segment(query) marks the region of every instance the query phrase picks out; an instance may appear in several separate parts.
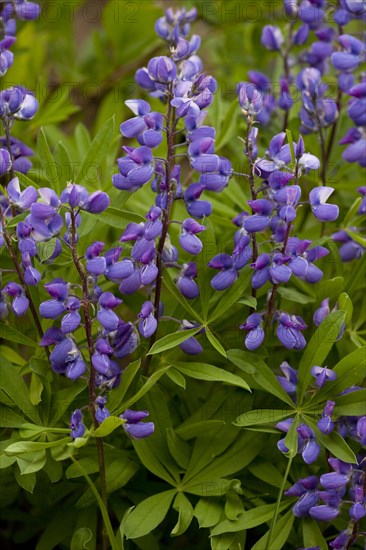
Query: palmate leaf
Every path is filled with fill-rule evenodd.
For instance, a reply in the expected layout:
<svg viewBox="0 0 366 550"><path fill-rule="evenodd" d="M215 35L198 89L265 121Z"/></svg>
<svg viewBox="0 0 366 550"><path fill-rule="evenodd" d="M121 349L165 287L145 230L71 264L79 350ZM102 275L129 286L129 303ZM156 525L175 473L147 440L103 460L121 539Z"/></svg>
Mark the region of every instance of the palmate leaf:
<svg viewBox="0 0 366 550"><path fill-rule="evenodd" d="M148 534L160 524L164 519L169 509L177 490L172 489L154 495L144 500L140 503L129 513L125 515L122 521L122 529L127 539L133 539L141 537Z"/></svg>

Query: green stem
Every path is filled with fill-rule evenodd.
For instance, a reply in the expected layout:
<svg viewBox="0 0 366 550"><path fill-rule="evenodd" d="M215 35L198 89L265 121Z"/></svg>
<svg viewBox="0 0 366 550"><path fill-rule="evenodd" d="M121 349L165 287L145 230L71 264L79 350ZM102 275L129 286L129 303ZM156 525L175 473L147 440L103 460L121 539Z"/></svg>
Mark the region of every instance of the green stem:
<svg viewBox="0 0 366 550"><path fill-rule="evenodd" d="M156 254L156 266L158 270L155 287L154 310L154 315L158 324L156 329L150 339L149 344L148 351L151 349L156 340L159 321L159 314L163 276L163 262L162 258L164 247L168 232L170 218L174 196L174 190L171 186L171 176L174 166L174 156L175 134L176 125L177 121L175 115L175 110L170 103L173 96L173 91L171 83L168 88L168 101L166 134L167 146L166 162L165 179L167 187L167 203L166 207L163 211L162 221L163 229L158 244ZM149 368L152 356L147 354L142 364L143 375L148 376L149 372Z"/></svg>
<svg viewBox="0 0 366 550"><path fill-rule="evenodd" d="M88 276L78 256L77 250L76 227L76 216L74 211L70 209L71 225L71 249L73 261L82 282L83 296L82 302L84 313L85 331L88 348L90 369L89 382L89 408L95 430L99 425L95 415L96 386L95 382L96 374L92 361L94 350L94 344L92 332L92 318L90 310L88 283ZM103 438L97 438L96 442L98 458L101 492L101 496L105 509L108 515L108 501L106 483L105 462L104 453ZM102 533L102 538L103 550L108 550L108 543L105 530L105 524Z"/></svg>
<svg viewBox="0 0 366 550"><path fill-rule="evenodd" d="M288 461L288 462L277 499L275 511L271 524L265 548L265 550L271 550L270 544L274 528L276 524L279 512L281 502L284 490L290 470L292 465L293 457L291 456Z"/></svg>
<svg viewBox="0 0 366 550"><path fill-rule="evenodd" d="M98 491L93 482L87 473L76 459L72 455L70 458L79 469L83 476L87 482L97 501L103 518L104 524L111 546L112 550L122 550L116 539L113 530L107 510L103 501Z"/></svg>

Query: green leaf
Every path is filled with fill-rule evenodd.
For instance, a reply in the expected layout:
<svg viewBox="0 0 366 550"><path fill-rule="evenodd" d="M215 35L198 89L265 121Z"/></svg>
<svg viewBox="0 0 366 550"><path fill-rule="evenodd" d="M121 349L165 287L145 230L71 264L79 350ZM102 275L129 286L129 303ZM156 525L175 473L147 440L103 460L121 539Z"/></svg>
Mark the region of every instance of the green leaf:
<svg viewBox="0 0 366 550"><path fill-rule="evenodd" d="M38 152L42 165L42 169L46 176L49 181L49 187L53 188L58 195L60 193L61 189L59 178L58 168L53 157L43 128L42 127L38 135L38 140L37 144Z"/></svg>
<svg viewBox="0 0 366 550"><path fill-rule="evenodd" d="M3 356L1 360L1 365L0 388L12 401L25 415L35 423L41 423L37 408L30 401L28 388L20 374L20 368L14 365L11 365Z"/></svg>
<svg viewBox="0 0 366 550"><path fill-rule="evenodd" d="M346 313L345 320L346 327L350 327L353 311L353 306L352 302L350 298L346 292L342 292L344 293L341 293L338 299L338 308Z"/></svg>
<svg viewBox="0 0 366 550"><path fill-rule="evenodd" d="M305 305L309 303L315 302L315 297L312 297L307 294L302 293L297 290L293 288L289 288L284 286L278 286L278 294L283 298L289 301Z"/></svg>
<svg viewBox="0 0 366 550"><path fill-rule="evenodd" d="M336 398L336 405L333 413L337 416L362 416L366 415L366 389L361 389L344 395L340 397Z"/></svg>
<svg viewBox="0 0 366 550"><path fill-rule="evenodd" d="M80 168L75 178L75 183L83 183L88 174L90 167L93 167L93 173L95 169L99 170L101 162L104 160L109 150L114 133L115 124L114 117L112 117L104 123L104 124L100 129L93 140L89 149L81 164Z"/></svg>
<svg viewBox="0 0 366 550"><path fill-rule="evenodd" d="M121 210L110 206L107 210L100 214L90 214L86 213L88 218L89 217L111 227L120 229L124 229L129 222L139 223L146 222L146 219L142 216L136 213L125 210Z"/></svg>
<svg viewBox="0 0 366 550"><path fill-rule="evenodd" d="M247 269L242 270L238 279L231 287L223 292L221 300L218 303L213 312L209 316L209 322L211 323L219 318L231 308L235 304L239 302L239 300L245 292L248 286L251 279L251 271Z"/></svg>
<svg viewBox="0 0 366 550"><path fill-rule="evenodd" d="M351 229L346 228L346 232L352 239L353 240L364 248L366 248L366 238L361 235L361 234L351 230Z"/></svg>
<svg viewBox="0 0 366 550"><path fill-rule="evenodd" d="M18 467L14 467L13 470L14 475L17 482L20 487L21 487L26 491L32 494L36 483L36 477L35 472L30 473L21 475Z"/></svg>
<svg viewBox="0 0 366 550"><path fill-rule="evenodd" d="M133 509L123 520L123 529L127 539L133 539L141 537L148 534L162 522L166 515L169 509L174 496L176 494L176 490L169 490L154 495L144 500Z"/></svg>
<svg viewBox="0 0 366 550"><path fill-rule="evenodd" d="M266 391L269 393L274 395L287 404L292 406L293 404L292 400L282 387L271 369L267 365L258 355L238 349L231 349L226 352L229 360L241 370L252 377L253 381Z"/></svg>
<svg viewBox="0 0 366 550"><path fill-rule="evenodd" d="M298 446L298 434L296 430L300 423L300 416L297 414L294 419L287 434L286 434L284 442L285 446L290 450L286 454L289 458L293 458L297 454Z"/></svg>
<svg viewBox="0 0 366 550"><path fill-rule="evenodd" d="M0 325L0 339L6 340L15 343L24 345L32 348L37 346L36 338L34 333L35 340L19 331L13 327L3 322ZM28 334L29 336L29 331Z"/></svg>
<svg viewBox="0 0 366 550"><path fill-rule="evenodd" d="M164 465L160 459L160 457L153 453L146 440L134 440L133 444L136 452L140 460L145 467L151 472L157 476L164 480L171 485L175 486L176 482L174 478Z"/></svg>
<svg viewBox="0 0 366 550"><path fill-rule="evenodd" d="M123 372L121 379L120 385L111 392L108 398L108 408L112 414L115 412L125 396L133 380L138 372L140 367L141 360L139 359L129 364Z"/></svg>
<svg viewBox="0 0 366 550"><path fill-rule="evenodd" d="M325 435L317 428L317 424L308 417L306 417L309 424L314 431L317 439L320 444L321 445L330 451L332 455L341 460L348 463L357 463L357 459L354 453L340 434L334 431L329 434Z"/></svg>
<svg viewBox="0 0 366 550"><path fill-rule="evenodd" d="M209 328L210 327L206 326L205 333L209 341L212 345L220 354L226 358L226 352L224 348L219 341L213 334Z"/></svg>
<svg viewBox="0 0 366 550"><path fill-rule="evenodd" d="M229 106L226 102L223 105L226 114L223 119L223 123L218 133L215 144L215 148L216 152L223 148L230 141L235 137L237 130L236 120L238 116L239 112L237 101L233 101Z"/></svg>
<svg viewBox="0 0 366 550"><path fill-rule="evenodd" d="M66 186L68 181L74 181L74 171L75 167L70 158L69 152L63 142L59 141L56 145L54 149L54 157L58 167L60 187L62 191Z"/></svg>
<svg viewBox="0 0 366 550"><path fill-rule="evenodd" d="M184 377L180 372L173 368L170 368L166 373L167 377L171 379L173 383L174 383L185 390L186 388L186 381Z"/></svg>
<svg viewBox="0 0 366 550"><path fill-rule="evenodd" d="M39 471L44 468L46 461L46 455L45 450L40 450L38 451L33 451L29 453L25 453L20 456L16 456L16 460L21 472L21 475L27 475Z"/></svg>
<svg viewBox="0 0 366 550"><path fill-rule="evenodd" d="M70 442L70 437L66 437L55 441L49 442L22 441L19 441L9 445L4 451L6 455L20 455L24 453L31 453L44 450L50 448L60 446Z"/></svg>
<svg viewBox="0 0 366 550"><path fill-rule="evenodd" d="M192 378L214 382L222 382L234 385L250 391L248 384L243 379L236 375L224 370L209 364L192 362L183 363L179 362L172 362L172 365L183 374Z"/></svg>
<svg viewBox="0 0 366 550"><path fill-rule="evenodd" d="M171 334L165 336L156 342L154 344L150 350L148 354L149 355L160 353L178 346L178 345L186 340L192 336L196 335L200 331L202 327L201 326L185 330L181 330Z"/></svg>
<svg viewBox="0 0 366 550"><path fill-rule="evenodd" d="M218 428L226 424L224 420L205 420L203 421L194 423L186 425L179 427L175 430L183 439L187 440L204 435L205 435L212 430L212 431L216 432Z"/></svg>
<svg viewBox="0 0 366 550"><path fill-rule="evenodd" d="M173 457L178 465L183 469L185 469L188 467L190 456L190 445L182 438L177 434L175 432L172 428L167 428L167 443L170 453Z"/></svg>
<svg viewBox="0 0 366 550"><path fill-rule="evenodd" d="M303 539L303 546L306 547L319 546L321 550L328 550L328 545L323 536L321 530L319 526L312 518L307 517L302 519Z"/></svg>
<svg viewBox="0 0 366 550"><path fill-rule="evenodd" d="M306 347L301 357L298 372L299 383L298 386L298 395L299 403L302 404L306 388L312 379L311 370L312 366L322 366L335 341L336 341L345 318L345 312L341 311L335 311L328 316L320 325L315 332Z"/></svg>
<svg viewBox="0 0 366 550"><path fill-rule="evenodd" d="M222 516L224 511L223 507L221 503L221 499L209 498L201 498L198 502L194 510L194 516L197 518L200 528L206 528L211 527L218 524Z"/></svg>
<svg viewBox="0 0 366 550"><path fill-rule="evenodd" d="M294 414L294 410L289 410L263 409L258 409L249 411L239 416L233 424L237 426L243 427L276 422L280 420L288 417Z"/></svg>
<svg viewBox="0 0 366 550"><path fill-rule="evenodd" d="M211 530L211 536L218 535L223 533L234 532L252 528L267 522L272 519L277 504L270 504L268 505L262 505L242 513L237 520L232 521L227 519L221 522ZM288 507L288 503L280 505L281 510Z"/></svg>
<svg viewBox="0 0 366 550"><path fill-rule="evenodd" d="M89 550L93 547L89 545L93 538L93 533L89 528L85 527L79 527L74 533L71 541L70 550Z"/></svg>
<svg viewBox="0 0 366 550"><path fill-rule="evenodd" d="M154 385L170 368L170 366L164 366L153 372L153 374L149 377L141 388L129 399L121 404L118 411L123 411L141 399Z"/></svg>
<svg viewBox="0 0 366 550"><path fill-rule="evenodd" d="M171 536L179 536L183 534L188 528L193 518L193 508L190 502L185 495L180 491L176 496L173 504L173 508L178 511L179 515L177 523L171 532Z"/></svg>
<svg viewBox="0 0 366 550"><path fill-rule="evenodd" d="M89 434L93 437L104 437L108 435L118 428L124 423L123 419L116 416L110 416L105 418L98 428L94 432L93 428Z"/></svg>
<svg viewBox="0 0 366 550"><path fill-rule="evenodd" d="M282 517L278 520L272 532L271 537L271 544L270 548L281 550L287 541L291 531L295 518L295 517L291 509ZM259 539L257 543L252 546L251 550L267 550L267 544L268 542L269 530L264 536Z"/></svg>

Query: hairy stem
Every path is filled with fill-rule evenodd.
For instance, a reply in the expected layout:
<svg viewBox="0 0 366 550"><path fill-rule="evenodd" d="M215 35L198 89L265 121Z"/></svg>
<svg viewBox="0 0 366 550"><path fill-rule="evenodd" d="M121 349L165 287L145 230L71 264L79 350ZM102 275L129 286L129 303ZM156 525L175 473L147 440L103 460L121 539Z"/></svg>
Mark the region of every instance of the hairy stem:
<svg viewBox="0 0 366 550"><path fill-rule="evenodd" d="M25 295L29 302L29 308L31 312L38 333L40 338L42 338L44 333L39 319L37 311L33 302L32 297L29 290L24 278L24 274L13 247L10 235L9 235L6 224L6 218L4 212L0 206L1 219L3 235L6 248L9 254L15 268L20 284L24 291ZM45 351L48 357L50 356L49 348L45 345Z"/></svg>
<svg viewBox="0 0 366 550"><path fill-rule="evenodd" d="M257 196L254 183L254 171L255 165L252 158L252 145L250 139L250 133L252 129L254 120L251 116L247 116L247 125L245 141L245 154L248 160L249 166L249 182L252 200L255 200ZM258 246L255 232L251 233L252 249L252 254L253 262L257 261L258 255ZM252 297L256 299L257 291L252 286ZM250 308L251 314L254 310L254 308ZM252 209L252 215L254 212Z"/></svg>
<svg viewBox="0 0 366 550"><path fill-rule="evenodd" d="M176 128L175 111L171 104L171 100L173 95L172 84L169 84L168 91L168 101L166 133L167 147L165 179L167 190L167 203L166 207L163 211L162 220L162 232L157 247L156 264L158 271L156 280L154 304L154 315L159 325L159 313L163 275L163 263L162 256L166 239L168 232L170 217L174 196L174 191L171 187L170 180L174 165L175 126ZM148 376L149 366L152 358L148 354L145 358L142 366L144 375ZM158 327L149 340L149 351L156 340Z"/></svg>
<svg viewBox="0 0 366 550"><path fill-rule="evenodd" d="M90 371L89 382L89 408L95 430L99 425L95 415L96 386L95 381L96 372L92 362L92 358L94 351L94 345L92 333L92 318L90 310L89 294L88 289L88 277L83 265L80 260L77 253L76 222L76 217L75 213L71 208L70 212L71 222L71 249L73 261L82 282L82 292L83 296L82 303L84 313L85 331L89 356ZM101 497L108 514L108 503L106 481L104 451L103 438L97 437L96 440L98 459ZM109 546L105 524L102 531L102 542L103 550L108 550Z"/></svg>
<svg viewBox="0 0 366 550"><path fill-rule="evenodd" d="M274 313L275 309L276 300L279 284L275 284L272 289L271 295L268 303L267 312L265 323L265 329L268 329ZM285 237L281 251L282 254L285 254L288 242L292 227L292 222L288 222ZM299 164L297 159L295 169L295 184L298 185L299 177Z"/></svg>

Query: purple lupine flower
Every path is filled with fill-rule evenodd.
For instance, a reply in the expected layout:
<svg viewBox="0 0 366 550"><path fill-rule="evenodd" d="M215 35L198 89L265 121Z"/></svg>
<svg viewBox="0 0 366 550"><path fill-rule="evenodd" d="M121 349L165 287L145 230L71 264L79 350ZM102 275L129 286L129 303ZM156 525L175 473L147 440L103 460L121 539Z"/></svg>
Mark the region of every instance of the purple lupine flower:
<svg viewBox="0 0 366 550"><path fill-rule="evenodd" d="M340 510L335 507L327 505L319 505L317 506L313 506L309 511L310 516L314 519L318 521L333 521L339 514Z"/></svg>
<svg viewBox="0 0 366 550"><path fill-rule="evenodd" d="M138 326L140 334L145 338L149 338L157 329L157 320L153 313L154 307L151 301L146 301L142 306L139 314L137 315L140 320Z"/></svg>
<svg viewBox="0 0 366 550"><path fill-rule="evenodd" d="M356 432L358 437L361 444L361 445L365 446L366 444L366 416L363 416L358 419L357 424Z"/></svg>
<svg viewBox="0 0 366 550"><path fill-rule="evenodd" d="M135 191L150 180L153 174L154 169L153 160L153 155L150 148L145 146L142 146L137 148L123 147L124 151L127 153L127 157L119 158L117 162L119 167L120 173L113 176L112 181L115 187L121 190Z"/></svg>
<svg viewBox="0 0 366 550"><path fill-rule="evenodd" d="M65 309L67 313L63 316L61 323L61 328L64 334L67 334L76 330L79 326L81 322L81 317L79 311L81 304L80 300L74 297L70 297L67 301L65 305Z"/></svg>
<svg viewBox="0 0 366 550"><path fill-rule="evenodd" d="M177 74L177 69L175 63L169 58L165 56L158 56L160 57L155 57L150 60L147 67L148 73L151 79L161 84L166 84L170 82L176 78Z"/></svg>
<svg viewBox="0 0 366 550"><path fill-rule="evenodd" d="M349 510L349 514L352 519L357 522L361 519L366 515L366 503L364 495L364 490L362 485L356 485L354 488L354 502Z"/></svg>
<svg viewBox="0 0 366 550"><path fill-rule="evenodd" d="M320 307L316 310L313 316L314 325L319 326L330 313L329 300L329 298L325 298L321 303Z"/></svg>
<svg viewBox="0 0 366 550"><path fill-rule="evenodd" d="M63 337L60 342L56 344L50 355L51 368L58 374L63 374L74 381L80 377L86 371L86 366L80 351L73 340L69 337Z"/></svg>
<svg viewBox="0 0 366 550"><path fill-rule="evenodd" d="M182 268L179 276L176 282L178 288L182 295L188 299L193 299L199 297L199 288L197 284L194 279L197 277L197 266L195 262L191 262L182 265Z"/></svg>
<svg viewBox="0 0 366 550"><path fill-rule="evenodd" d="M284 42L284 38L282 33L279 27L270 25L265 25L262 30L261 42L264 47L269 50L276 51L280 50L282 45Z"/></svg>
<svg viewBox="0 0 366 550"><path fill-rule="evenodd" d="M331 542L330 543L330 547L336 550L343 550L347 549L347 546L352 536L352 533L350 533L346 530L347 531L343 531Z"/></svg>
<svg viewBox="0 0 366 550"><path fill-rule="evenodd" d="M245 344L246 348L252 351L258 348L262 343L264 339L265 334L262 325L262 316L256 313L249 315L249 316L244 324L240 325L240 329L245 330L249 333L247 335L245 338Z"/></svg>
<svg viewBox="0 0 366 550"><path fill-rule="evenodd" d="M186 190L184 194L184 199L187 211L190 215L199 218L205 217L210 215L212 211L212 206L210 202L203 200L198 200L202 193L205 189L205 185L201 183L192 183Z"/></svg>
<svg viewBox="0 0 366 550"><path fill-rule="evenodd" d="M149 415L148 411L134 411L129 409L125 409L127 410L119 417L125 420L123 427L127 434L133 439L140 439L148 437L154 433L154 422L143 422L141 421Z"/></svg>
<svg viewBox="0 0 366 550"><path fill-rule="evenodd" d="M71 437L74 439L78 438L83 436L85 432L85 427L83 423L82 424L83 416L83 415L80 409L76 409L72 414L70 419L70 423Z"/></svg>
<svg viewBox="0 0 366 550"><path fill-rule="evenodd" d="M281 219L288 223L293 221L296 216L296 212L295 207L300 199L301 195L301 188L297 185L291 185L282 188L274 193L273 198L280 206L279 215Z"/></svg>
<svg viewBox="0 0 366 550"><path fill-rule="evenodd" d="M301 451L302 458L306 464L311 464L316 461L319 455L320 451L320 447L316 441L315 436L313 432L310 427L305 424L301 424L296 430L302 439L303 443Z"/></svg>
<svg viewBox="0 0 366 550"><path fill-rule="evenodd" d="M18 139L14 137L10 137L10 152L13 159L13 166L14 170L21 173L26 174L32 166L31 161L27 157L35 155L32 149L28 147ZM7 146L6 137L0 137L0 146L3 151ZM9 159L9 168L10 166L10 157Z"/></svg>
<svg viewBox="0 0 366 550"><path fill-rule="evenodd" d="M238 84L237 90L239 98L239 103L241 107L242 111L245 116L255 116L261 111L263 104L263 98L261 92L256 88L254 84L243 82Z"/></svg>
<svg viewBox="0 0 366 550"><path fill-rule="evenodd" d="M96 343L96 350L91 358L93 366L98 373L103 376L107 376L107 374L111 366L111 362L110 357L114 351L106 339L99 338Z"/></svg>
<svg viewBox="0 0 366 550"><path fill-rule="evenodd" d="M110 412L108 410L105 406L106 402L107 401L105 397L99 396L98 396L95 401L95 417L97 421L98 421L100 425L106 418L110 416Z"/></svg>
<svg viewBox="0 0 366 550"><path fill-rule="evenodd" d="M339 206L332 204L326 204L327 198L333 193L334 189L330 187L321 186L315 188L310 191L309 198L312 212L317 219L324 222L329 221L333 221L337 219L339 214Z"/></svg>
<svg viewBox="0 0 366 550"><path fill-rule="evenodd" d="M143 100L128 100L124 102L132 111L137 116L122 123L120 127L122 135L128 138L136 137L140 144L141 145L145 145L151 148L158 146L162 140L163 117L160 113L150 112L150 107L149 103Z"/></svg>
<svg viewBox="0 0 366 550"><path fill-rule="evenodd" d="M100 307L97 314L97 318L100 323L107 332L112 332L116 330L120 321L118 316L112 309L118 306L122 303L122 300L116 297L110 292L103 292L99 298L99 305Z"/></svg>
<svg viewBox="0 0 366 550"><path fill-rule="evenodd" d="M297 394L296 393L298 380L298 376L297 371L292 368L287 361L281 362L280 368L285 376L276 376L277 380L279 381L281 385L288 394L292 396Z"/></svg>
<svg viewBox="0 0 366 550"><path fill-rule="evenodd" d="M334 241L342 243L342 245L339 249L339 253L341 258L343 262L348 262L361 257L364 252L364 247L352 239L344 229L332 234L331 236ZM357 228L349 228L353 230Z"/></svg>
<svg viewBox="0 0 366 550"><path fill-rule="evenodd" d="M291 349L297 349L295 350L303 349L306 345L306 341L301 332L303 330L306 328L306 325L302 318L298 316L292 315L291 316L285 313L281 313L279 319L279 323L276 332L277 336L281 342L286 348Z"/></svg>
<svg viewBox="0 0 366 550"><path fill-rule="evenodd" d="M339 142L340 145L349 145L342 154L342 158L348 162L358 162L362 167L366 166L366 138L360 128L350 128L347 132L343 138Z"/></svg>
<svg viewBox="0 0 366 550"><path fill-rule="evenodd" d="M225 253L221 253L210 260L208 264L212 268L221 270L211 280L211 286L216 290L223 290L231 286L237 279L238 275L238 271L234 267L234 263L232 257Z"/></svg>
<svg viewBox="0 0 366 550"><path fill-rule="evenodd" d="M191 254L195 255L200 253L202 249L202 242L195 235L203 231L207 228L191 218L187 218L182 225L182 230L179 239L180 244L184 250Z"/></svg>
<svg viewBox="0 0 366 550"><path fill-rule="evenodd" d="M331 433L334 429L334 423L332 419L333 409L334 411L335 402L333 401L327 401L320 419L318 422L318 427L321 432L325 434L327 434Z"/></svg>
<svg viewBox="0 0 366 550"><path fill-rule="evenodd" d="M337 377L335 372L325 367L315 366L314 365L311 369L311 374L314 376L316 385L319 388L323 387L326 383L329 379L329 381L334 381Z"/></svg>
<svg viewBox="0 0 366 550"><path fill-rule="evenodd" d="M196 338L192 336L183 342L178 345L186 354L191 355L197 355L201 353L203 349L201 345ZM190 321L183 319L180 326L181 329L186 330L194 328L199 326L199 324L195 322Z"/></svg>
<svg viewBox="0 0 366 550"><path fill-rule="evenodd" d="M0 148L0 176L2 176L10 170L12 164L10 155L7 149Z"/></svg>
<svg viewBox="0 0 366 550"><path fill-rule="evenodd" d="M8 184L7 189L9 197L9 201L16 206L22 210L29 210L32 204L36 202L38 198L38 194L36 190L33 186L29 186L23 191L20 190L19 180L16 176Z"/></svg>
<svg viewBox="0 0 366 550"><path fill-rule="evenodd" d="M248 203L251 207L255 214L251 216L245 217L243 224L245 230L250 233L262 231L264 229L268 226L270 222L270 218L273 208L272 204L269 200L265 199L257 199L255 200L249 200Z"/></svg>
<svg viewBox="0 0 366 550"><path fill-rule="evenodd" d="M129 322L126 323L121 320L120 319L116 331L112 335L112 345L114 349L115 353L115 357L121 359L134 352L138 346L139 342L139 336L133 324Z"/></svg>
<svg viewBox="0 0 366 550"><path fill-rule="evenodd" d="M2 293L7 295L12 298L11 306L13 311L17 317L23 316L27 312L29 305L29 301L24 292L23 288L18 284L14 282L8 282L3 289ZM4 311L5 311L4 305Z"/></svg>

